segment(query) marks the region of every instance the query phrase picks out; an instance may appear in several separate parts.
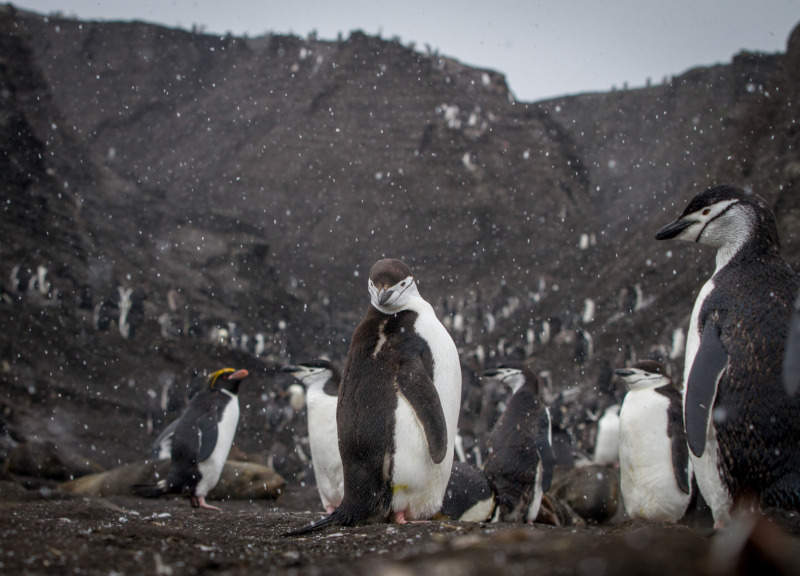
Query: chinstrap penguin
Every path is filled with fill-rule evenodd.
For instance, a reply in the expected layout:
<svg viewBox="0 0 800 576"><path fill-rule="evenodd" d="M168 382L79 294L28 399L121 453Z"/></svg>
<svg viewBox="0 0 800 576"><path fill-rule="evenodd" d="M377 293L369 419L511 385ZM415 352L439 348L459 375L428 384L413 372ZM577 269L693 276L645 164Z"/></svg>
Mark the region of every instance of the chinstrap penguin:
<svg viewBox="0 0 800 576"><path fill-rule="evenodd" d="M554 464L550 413L540 397L540 381L530 368L521 363L509 363L483 372L484 377L496 379L511 388L513 392L504 411L491 431L487 441L487 456L484 470L498 492L499 508L498 520L506 522L522 522L533 523L537 517L543 494L550 488Z"/></svg>
<svg viewBox="0 0 800 576"><path fill-rule="evenodd" d="M461 372L458 352L452 339L429 305L421 296L409 266L398 260L386 259L377 262L370 271L368 285L370 304L364 317L354 332L342 378L337 409L337 426L344 473L344 497L340 506L323 520L290 532L286 536L301 535L329 525L349 526L390 520L400 523L431 518L440 509L451 472L457 423L461 397Z"/></svg>
<svg viewBox="0 0 800 576"><path fill-rule="evenodd" d="M132 486L133 494L150 498L169 493L189 494L191 506L216 510L220 509L206 503L205 498L208 493L217 483L231 448L239 419L238 389L241 381L248 376L248 371L226 368L210 374L206 388L194 397L178 420L165 430L171 430L171 464L168 476L154 484L141 484Z"/></svg>
<svg viewBox="0 0 800 576"><path fill-rule="evenodd" d="M800 510L800 398L787 396L781 380L781 368L792 308L798 292L798 278L780 255L780 245L775 217L769 205L760 197L729 185L711 187L695 197L676 221L660 229L655 236L659 240L677 238L717 248L715 272L700 291L693 309L687 338L684 373L684 420L694 474L701 493L712 510L716 528L728 522L732 506L745 499L755 501L760 506Z"/></svg>
<svg viewBox="0 0 800 576"><path fill-rule="evenodd" d="M492 519L498 507L497 493L492 483L482 470L468 463L456 461L453 466L440 511L436 516L437 519L445 519L455 521L478 522L485 522Z"/></svg>
<svg viewBox="0 0 800 576"><path fill-rule="evenodd" d="M662 364L651 359L635 363L631 368L616 370L616 374L624 381L629 390L624 398L619 418L619 454L621 491L626 513L629 517L654 521L676 522L684 516L691 498L691 470L683 420L682 394L666 372Z"/></svg>
<svg viewBox="0 0 800 576"><path fill-rule="evenodd" d="M339 388L341 377L339 372L331 362L323 359L299 364L295 366L285 366L282 370L290 374L307 388L306 398L309 441L313 468L320 497L325 510L329 514L340 505L344 494L344 482L342 462L339 452L336 412Z"/></svg>

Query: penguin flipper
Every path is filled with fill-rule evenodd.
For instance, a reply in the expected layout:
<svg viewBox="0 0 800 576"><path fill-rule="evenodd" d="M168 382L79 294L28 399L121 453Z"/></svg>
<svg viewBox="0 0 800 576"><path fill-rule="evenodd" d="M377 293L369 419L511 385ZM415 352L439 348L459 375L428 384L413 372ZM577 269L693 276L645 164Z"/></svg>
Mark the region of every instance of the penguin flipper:
<svg viewBox="0 0 800 576"><path fill-rule="evenodd" d="M399 391L409 403L422 427L427 441L430 455L433 461L438 464L443 461L447 453L447 426L441 402L433 381L423 364L422 357L418 357L398 372L397 383Z"/></svg>
<svg viewBox="0 0 800 576"><path fill-rule="evenodd" d="M668 410L668 432L671 442L671 449L673 473L678 487L685 494L690 495L691 491L689 479L689 449L684 428L682 408L680 402L676 401L670 403ZM678 396L679 392L673 388L675 395Z"/></svg>
<svg viewBox="0 0 800 576"><path fill-rule="evenodd" d="M547 492L551 486L555 461L551 439L551 421L549 411L546 407L542 412L542 415L538 434L536 438L536 445L540 460L542 464L542 491Z"/></svg>
<svg viewBox="0 0 800 576"><path fill-rule="evenodd" d="M161 459L170 459L172 447L172 441L178 424L181 419L176 419L163 429L152 445L150 453L150 458Z"/></svg>
<svg viewBox="0 0 800 576"><path fill-rule="evenodd" d="M197 425L199 433L199 447L197 457L197 462L203 462L209 458L216 447L218 434L218 420L215 413L212 411L198 419Z"/></svg>
<svg viewBox="0 0 800 576"><path fill-rule="evenodd" d="M790 396L796 394L800 385L800 297L797 298L793 315L788 338L785 346L782 372L783 382L785 389Z"/></svg>
<svg viewBox="0 0 800 576"><path fill-rule="evenodd" d="M704 452L706 439L719 383L722 376L728 365L729 356L721 341L719 328L713 320L709 319L705 324L698 349L691 368L686 386L685 411L684 415L688 445L694 455L700 457Z"/></svg>

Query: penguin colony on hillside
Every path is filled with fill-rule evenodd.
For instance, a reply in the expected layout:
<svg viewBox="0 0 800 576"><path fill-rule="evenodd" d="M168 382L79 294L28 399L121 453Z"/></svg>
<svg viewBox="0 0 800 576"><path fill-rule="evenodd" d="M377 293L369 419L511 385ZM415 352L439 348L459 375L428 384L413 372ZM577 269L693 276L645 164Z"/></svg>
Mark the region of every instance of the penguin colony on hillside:
<svg viewBox="0 0 800 576"><path fill-rule="evenodd" d="M351 526L370 522L405 522L440 518L469 521L535 522L561 457L553 435L558 430L569 430L576 406L596 427L593 456L582 456L582 465L618 467L622 500L627 517L677 523L699 496L710 506L716 528L724 525L739 505L800 510L800 301L798 279L781 257L774 214L761 198L731 186L714 186L697 195L676 221L657 231L656 240L677 238L716 247L716 270L697 295L688 332L671 331L672 346L658 355L669 363L685 351L683 386L671 379L664 364L651 359L603 370L595 389L607 399L577 397L571 389L555 394L546 372L541 377L522 362L508 362L482 372L483 400L498 385L499 411L486 430L485 458L476 446L474 463L466 463L465 437L456 430L461 404L462 364L448 328L457 333L463 327L454 315L443 324L420 294L410 268L398 259L379 260L372 268L368 280L369 304L361 323L355 328L342 376L329 360L320 359L283 368L305 387L311 461L326 518L287 533L295 537L333 525ZM229 370L220 381L235 380L234 390L218 401L216 421L200 414L194 399L182 417L162 432L154 448L173 459L169 476L155 485L134 487L136 493L151 497L168 492L187 492L195 506L208 507L203 498L216 481L236 427L232 408L241 373ZM591 354L591 335L574 329L576 347L581 344L581 361ZM624 395L613 394L613 375L628 387ZM584 301L583 321L593 317L594 302ZM633 289L632 309L642 300L641 289ZM210 427L218 431L212 446L205 443ZM186 437L200 433L200 446ZM487 326L494 326L494 315L486 314ZM476 367L485 359L477 350ZM508 314L517 309L510 299Z"/></svg>

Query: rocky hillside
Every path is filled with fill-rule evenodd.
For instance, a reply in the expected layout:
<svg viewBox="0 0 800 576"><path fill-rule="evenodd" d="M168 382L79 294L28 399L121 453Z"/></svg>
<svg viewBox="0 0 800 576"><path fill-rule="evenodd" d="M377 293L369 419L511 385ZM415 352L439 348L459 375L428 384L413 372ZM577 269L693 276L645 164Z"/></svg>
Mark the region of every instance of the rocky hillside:
<svg viewBox="0 0 800 576"><path fill-rule="evenodd" d="M581 95L536 103L517 103L500 74L357 32L336 43L277 35L254 38L216 37L138 23L97 23L45 17L0 6L0 147L2 320L3 456L24 440L50 441L105 466L132 460L150 443L146 423L148 402L169 387L186 391L194 374L229 364L252 371L243 391L243 418L238 441L244 450L280 458L303 431L303 421L286 408L286 378L274 369L283 363L325 355L342 364L351 333L367 305L366 274L374 261L385 256L404 258L457 341L465 366L465 429L481 416L481 392L473 371L508 357L525 358L551 376L554 388L605 386L609 368L633 357L661 354L679 374L681 355L670 358L673 330L686 327L693 297L713 263L709 251L653 241L654 231L677 216L694 192L723 180L751 187L775 205L788 260L800 271L798 115L800 35L796 29L783 55L739 54L727 65L695 70L642 90Z"/></svg>

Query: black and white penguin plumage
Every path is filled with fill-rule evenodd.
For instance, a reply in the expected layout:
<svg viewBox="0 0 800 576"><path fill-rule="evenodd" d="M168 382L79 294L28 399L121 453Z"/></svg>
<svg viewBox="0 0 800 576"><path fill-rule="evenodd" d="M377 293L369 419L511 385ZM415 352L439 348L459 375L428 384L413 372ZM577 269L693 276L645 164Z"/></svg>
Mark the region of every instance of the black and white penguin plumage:
<svg viewBox="0 0 800 576"><path fill-rule="evenodd" d="M479 468L468 463L455 461L453 466L440 511L436 514L437 519L445 519L454 521L477 522L485 522L491 520L498 506L498 502L496 490L486 474Z"/></svg>
<svg viewBox="0 0 800 576"><path fill-rule="evenodd" d="M550 413L540 397L540 379L527 365L514 362L483 372L484 377L496 379L511 388L513 394L506 404L506 408L491 431L487 441L487 456L484 470L498 492L499 508L498 520L506 522L522 522L533 523L538 515L542 497L551 485L554 463Z"/></svg>
<svg viewBox="0 0 800 576"><path fill-rule="evenodd" d="M676 522L684 516L691 498L691 468L683 421L682 393L667 374L662 364L651 359L635 363L631 368L615 370L617 374L628 387L619 415L619 439L620 485L625 509L628 517L654 521Z"/></svg>
<svg viewBox="0 0 800 576"><path fill-rule="evenodd" d="M204 497L216 486L232 445L239 418L238 392L241 381L248 376L248 371L226 368L210 374L207 387L194 397L178 420L167 428L171 434L171 462L169 475L155 484L132 485L133 494L150 498L169 493L181 493L190 495L191 506L216 510L220 509L207 504Z"/></svg>
<svg viewBox="0 0 800 576"><path fill-rule="evenodd" d="M684 419L695 477L702 495L711 508L717 528L729 520L732 507L744 498L766 507L800 510L800 398L787 396L781 380L781 368L792 308L798 292L798 278L782 258L775 217L769 205L760 197L729 185L711 187L695 197L676 221L660 229L655 236L659 240L677 238L711 246L717 249L715 271L700 291L694 306L687 336L684 376Z"/></svg>
<svg viewBox="0 0 800 576"><path fill-rule="evenodd" d="M344 494L344 482L342 462L339 452L338 437L336 422L336 413L339 387L341 379L340 373L329 360L319 359L292 366L285 366L282 370L289 373L307 388L306 399L309 441L313 468L320 497L327 513L332 513L334 509L340 505Z"/></svg>
<svg viewBox="0 0 800 576"><path fill-rule="evenodd" d="M332 524L348 526L390 520L400 523L431 518L440 509L451 472L461 395L461 369L456 345L429 305L421 296L409 267L399 260L385 259L377 262L370 271L368 285L371 303L363 319L354 332L341 382L337 412L337 425L344 472L344 497L340 506L327 518L286 534L301 535Z"/></svg>

